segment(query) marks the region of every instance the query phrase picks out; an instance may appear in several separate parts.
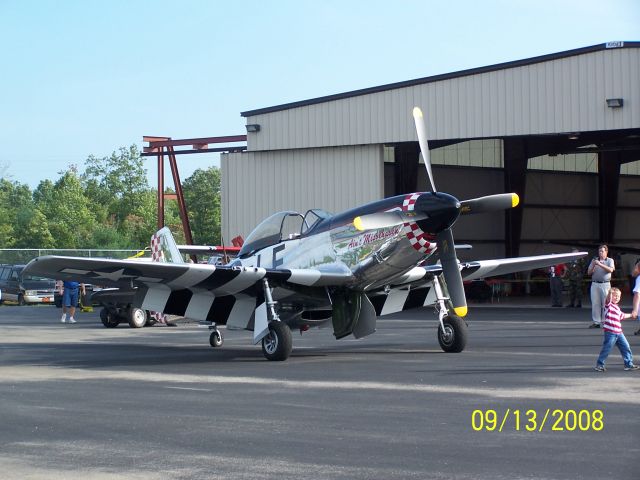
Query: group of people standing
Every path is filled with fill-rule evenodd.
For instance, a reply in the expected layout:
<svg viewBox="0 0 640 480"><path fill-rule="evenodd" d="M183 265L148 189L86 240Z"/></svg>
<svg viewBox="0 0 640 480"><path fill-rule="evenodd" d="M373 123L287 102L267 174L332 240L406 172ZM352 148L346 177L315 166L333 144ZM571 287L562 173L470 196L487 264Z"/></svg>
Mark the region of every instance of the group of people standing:
<svg viewBox="0 0 640 480"><path fill-rule="evenodd" d="M615 261L608 256L608 245L600 245L598 249L598 255L593 258L586 269L586 274L591 277L590 292L592 322L588 328L601 328L605 317L605 307L608 302L606 297L611 289L611 277L615 269ZM581 308L583 295L583 280L585 272L585 262L582 257L567 264L560 264L549 267L551 298L552 307L562 307L562 299L563 281L567 281L567 290L569 301L565 308ZM638 279L640 271L640 258L636 263L632 274L636 281L632 288L634 296L633 301L634 307L632 317L637 319L640 308L640 283ZM640 335L640 328L633 334ZM573 252L579 252L574 247Z"/></svg>
<svg viewBox="0 0 640 480"><path fill-rule="evenodd" d="M609 248L605 245L599 245L598 250L598 255L592 259L586 272L591 278L590 296L591 300L591 318L592 322L589 328L602 328L604 334L601 348L595 368L600 373L606 371L605 362L614 345L618 347L624 363L624 369L628 371L640 369L633 362L633 356L629 343L623 333L621 321L629 318L638 319L638 312L640 308L640 258L635 264L632 274L635 279L633 290L633 308L631 313L624 313L619 306L622 293L619 288L611 287L611 275L615 270L615 262L609 256ZM580 259L572 262L568 271L572 272L571 278L579 281L577 290L571 284L569 289L571 302L569 306L582 306L582 277L584 269ZM640 336L640 327L633 333ZM560 294L562 291L562 284L560 284Z"/></svg>
<svg viewBox="0 0 640 480"><path fill-rule="evenodd" d="M628 342L622 330L621 321L627 319L638 319L638 314L640 310L640 258L635 264L632 274L636 279L632 289L633 295L633 307L631 313L623 313L619 306L622 293L620 289L611 286L611 277L615 269L615 261L608 256L608 245L600 245L598 249L598 255L591 260L586 271L587 275L591 277L590 293L592 322L588 328L603 328L603 344L595 367L596 371L604 372L606 359L614 345L618 347L623 358L625 371L634 370L640 368L634 364L632 353ZM552 306L557 307L562 306L561 300L562 296L563 278L568 280L569 307L582 307L582 285L584 273L584 260L580 258L575 260L566 266L562 264L550 267L550 283ZM633 333L640 336L640 327ZM577 252L577 248L572 251Z"/></svg>
<svg viewBox="0 0 640 480"><path fill-rule="evenodd" d="M567 281L568 292L569 296L569 304L565 307L570 308L582 308L582 286L585 267L585 262L581 257L567 264L559 264L549 267L551 297L552 307L562 307L562 300L563 280ZM579 252L574 247L573 252Z"/></svg>

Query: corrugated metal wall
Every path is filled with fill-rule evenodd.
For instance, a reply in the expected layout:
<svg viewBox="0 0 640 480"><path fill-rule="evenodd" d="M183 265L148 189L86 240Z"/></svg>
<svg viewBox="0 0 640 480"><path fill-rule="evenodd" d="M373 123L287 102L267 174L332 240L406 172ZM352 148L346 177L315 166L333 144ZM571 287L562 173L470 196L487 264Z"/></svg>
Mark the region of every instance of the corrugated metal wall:
<svg viewBox="0 0 640 480"><path fill-rule="evenodd" d="M529 65L493 71L310 105L248 117L247 124L261 124L260 132L248 134L248 149L252 151L412 141L417 140L411 112L414 105L421 106L426 115L429 138L436 139L494 137L547 133L602 130L640 127L640 48L603 50ZM606 106L605 98L624 98L624 108L611 109Z"/></svg>
<svg viewBox="0 0 640 480"><path fill-rule="evenodd" d="M221 155L222 171L222 217L223 233L227 241L237 235L246 236L262 220L273 213L285 210L295 210L302 213L311 208L320 208L333 212L339 212L383 197L383 148L377 145L336 148L318 148L296 151L250 152Z"/></svg>

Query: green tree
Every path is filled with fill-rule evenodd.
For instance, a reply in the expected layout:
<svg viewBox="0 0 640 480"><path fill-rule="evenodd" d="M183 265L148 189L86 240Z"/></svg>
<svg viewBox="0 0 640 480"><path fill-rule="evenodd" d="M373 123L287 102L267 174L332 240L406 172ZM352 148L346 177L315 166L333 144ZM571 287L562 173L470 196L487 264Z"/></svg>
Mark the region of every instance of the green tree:
<svg viewBox="0 0 640 480"><path fill-rule="evenodd" d="M205 170L197 169L190 177L186 179L183 185L184 194L195 244L211 244L216 245L221 243L220 234L221 209L220 190L220 169L212 166Z"/></svg>
<svg viewBox="0 0 640 480"><path fill-rule="evenodd" d="M37 190L38 206L47 219L50 232L54 240L55 248L87 248L94 247L91 242L92 234L98 223L95 215L91 209L91 203L84 193L84 189L77 174L73 169L69 169L50 189L48 185L43 185Z"/></svg>
<svg viewBox="0 0 640 480"><path fill-rule="evenodd" d="M9 248L16 247L18 242L17 237L20 233L17 223L18 213L26 209L33 209L33 202L31 193L28 186L16 182L12 182L7 179L0 179L0 239L4 248Z"/></svg>
<svg viewBox="0 0 640 480"><path fill-rule="evenodd" d="M14 246L16 248L52 248L56 245L54 239L49 229L47 220L44 214L35 206L21 208L17 213L16 218L16 240Z"/></svg>
<svg viewBox="0 0 640 480"><path fill-rule="evenodd" d="M11 206L12 205L10 199L13 186L7 179L0 179L0 247L5 248L12 248L15 243L14 228L14 215Z"/></svg>
<svg viewBox="0 0 640 480"><path fill-rule="evenodd" d="M129 215L136 211L139 199L138 194L149 190L146 170L143 165L137 146L133 144L129 148L121 147L118 152L114 151L110 157L98 158L92 155L87 159L85 171L82 177L87 196L100 205L107 206L107 213L115 215L116 224L119 225Z"/></svg>

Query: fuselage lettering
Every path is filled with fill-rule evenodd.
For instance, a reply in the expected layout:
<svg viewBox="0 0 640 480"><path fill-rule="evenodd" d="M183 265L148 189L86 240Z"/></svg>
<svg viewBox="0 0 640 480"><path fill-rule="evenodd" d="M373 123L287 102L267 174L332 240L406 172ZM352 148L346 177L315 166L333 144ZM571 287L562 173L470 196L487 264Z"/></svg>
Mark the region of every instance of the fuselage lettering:
<svg viewBox="0 0 640 480"><path fill-rule="evenodd" d="M273 255L272 260L272 268L276 268L281 265L283 264L283 258L277 258L277 253L284 250L285 248L285 244L283 243L273 248L272 255Z"/></svg>

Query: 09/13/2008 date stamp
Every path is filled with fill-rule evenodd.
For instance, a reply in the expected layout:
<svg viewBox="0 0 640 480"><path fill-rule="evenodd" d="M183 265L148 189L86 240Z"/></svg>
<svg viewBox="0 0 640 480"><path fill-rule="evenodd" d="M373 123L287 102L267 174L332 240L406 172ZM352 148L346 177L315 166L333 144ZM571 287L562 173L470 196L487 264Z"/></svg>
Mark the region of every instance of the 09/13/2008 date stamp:
<svg viewBox="0 0 640 480"><path fill-rule="evenodd" d="M584 409L553 409L549 408L545 410L527 409L513 409L507 408L504 412L491 409L482 410L478 409L472 411L471 418L471 426L474 431L501 432L506 429L516 431L540 432L547 431L561 432L565 431L602 431L604 427L604 414L602 410L596 409L592 410Z"/></svg>

